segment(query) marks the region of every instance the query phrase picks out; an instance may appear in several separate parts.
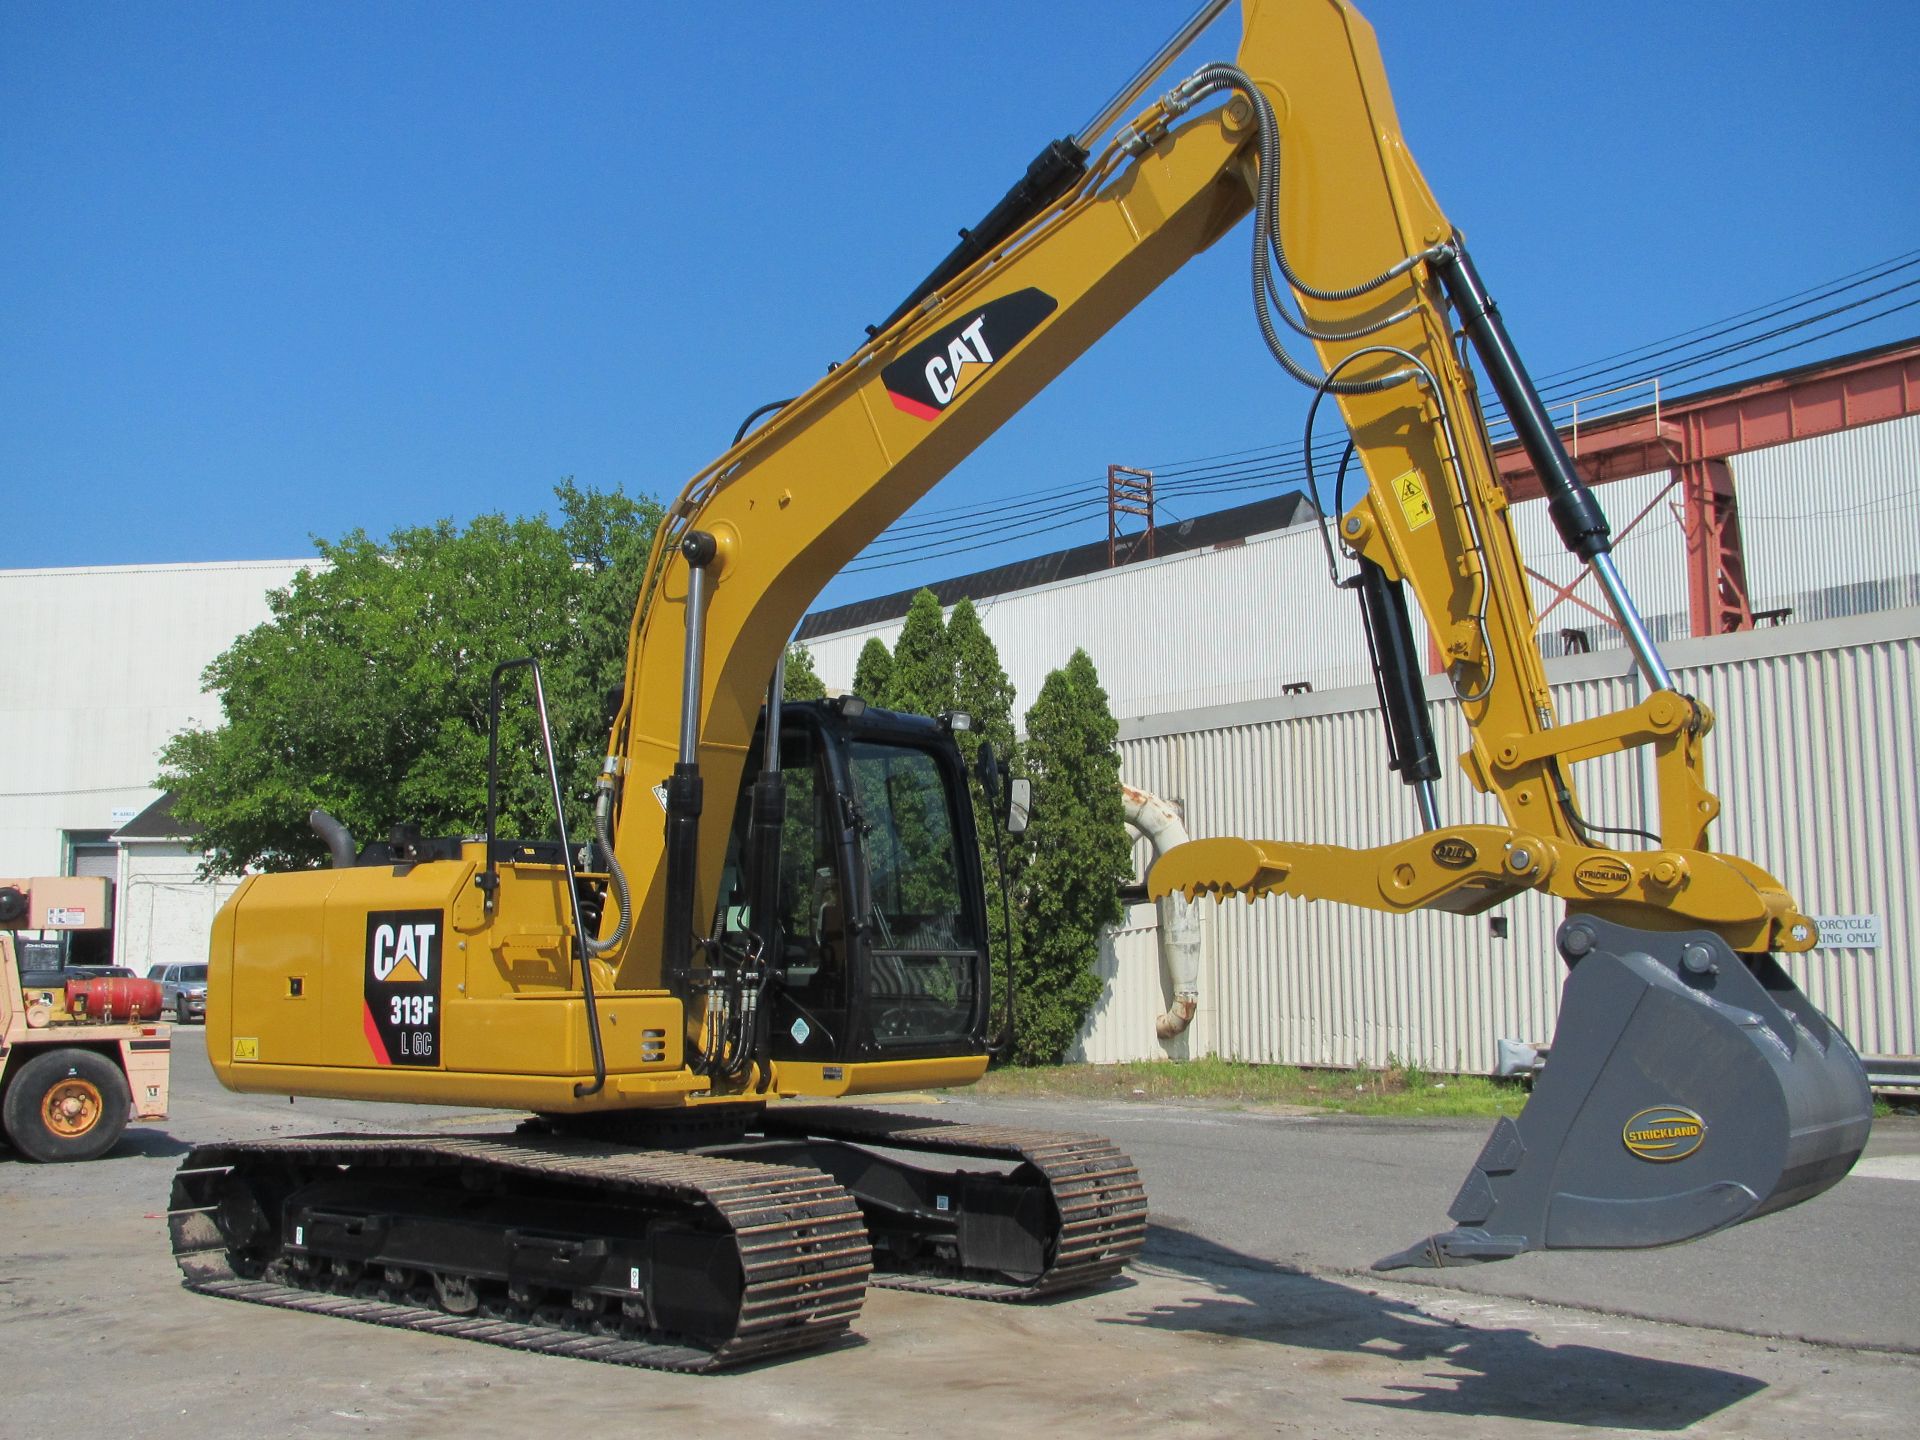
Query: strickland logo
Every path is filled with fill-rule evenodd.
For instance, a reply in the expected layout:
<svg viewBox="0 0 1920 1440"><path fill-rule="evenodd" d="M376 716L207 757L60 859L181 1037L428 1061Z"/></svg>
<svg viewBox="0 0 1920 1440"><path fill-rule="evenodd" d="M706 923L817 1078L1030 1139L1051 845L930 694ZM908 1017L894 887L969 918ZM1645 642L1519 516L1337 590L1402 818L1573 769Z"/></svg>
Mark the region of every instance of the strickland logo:
<svg viewBox="0 0 1920 1440"><path fill-rule="evenodd" d="M946 330L918 344L883 369L881 379L894 406L909 414L930 422L1057 309L1057 300L1037 289L1026 288L987 303Z"/></svg>
<svg viewBox="0 0 1920 1440"><path fill-rule="evenodd" d="M1706 1136L1706 1121L1696 1112L1677 1106L1657 1106L1637 1112L1623 1126L1622 1137L1627 1150L1641 1159L1656 1162L1680 1160L1699 1150Z"/></svg>

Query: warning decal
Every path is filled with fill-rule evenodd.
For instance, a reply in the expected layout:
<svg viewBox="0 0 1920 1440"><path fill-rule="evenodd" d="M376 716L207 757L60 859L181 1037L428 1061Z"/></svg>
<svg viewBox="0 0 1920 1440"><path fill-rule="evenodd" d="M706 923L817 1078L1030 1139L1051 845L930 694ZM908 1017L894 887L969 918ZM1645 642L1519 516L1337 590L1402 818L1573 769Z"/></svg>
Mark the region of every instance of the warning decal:
<svg viewBox="0 0 1920 1440"><path fill-rule="evenodd" d="M437 910L370 912L367 918L364 1029L376 1065L439 1066L441 975L444 943L444 912Z"/></svg>
<svg viewBox="0 0 1920 1440"><path fill-rule="evenodd" d="M1418 530L1433 520L1434 513L1425 484L1417 471L1409 471L1394 481L1392 488L1401 507L1409 530Z"/></svg>

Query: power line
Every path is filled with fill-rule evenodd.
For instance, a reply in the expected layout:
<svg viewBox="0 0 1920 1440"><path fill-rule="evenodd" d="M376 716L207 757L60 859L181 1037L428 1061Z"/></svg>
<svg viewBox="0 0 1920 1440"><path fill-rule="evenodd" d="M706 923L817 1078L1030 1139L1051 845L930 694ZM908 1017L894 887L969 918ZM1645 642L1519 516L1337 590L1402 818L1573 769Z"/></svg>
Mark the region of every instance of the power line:
<svg viewBox="0 0 1920 1440"><path fill-rule="evenodd" d="M1541 386L1562 392L1571 384L1584 384L1589 377L1599 378L1625 367L1621 362L1632 360L1642 365L1686 348L1673 342L1691 339L1697 342L1730 334L1749 324L1776 317L1815 300L1823 299L1874 281L1901 270L1920 265L1920 249L1875 264L1765 304L1602 359L1536 377Z"/></svg>
<svg viewBox="0 0 1920 1440"><path fill-rule="evenodd" d="M902 558L866 564L858 563L848 566L844 573L856 573L893 568L925 559L939 558L996 547L1003 543L1003 537L994 536L977 543L915 553ZM1043 534L1067 528L1079 523L1075 520L1064 520L1052 525L1036 527L1023 531L1028 534Z"/></svg>
<svg viewBox="0 0 1920 1440"><path fill-rule="evenodd" d="M1858 316L1855 312L1920 288L1920 274L1838 304L1826 304L1920 266L1920 249L1878 262L1767 303L1603 358L1548 374L1540 392L1548 403L1562 402L1604 381L1611 390L1684 378L1691 383L1723 375L1857 329L1920 305L1920 295ZM1032 493L1013 503L987 502L944 507L887 528L845 573L869 572L994 548L1013 534L1051 534L1092 520L1104 505L1104 475ZM1249 447L1152 465L1158 494L1185 499L1301 488L1308 474L1304 446L1297 444ZM1330 463L1345 443L1338 438L1315 445L1315 466ZM1505 425L1497 404L1488 406L1489 428ZM1855 318L1824 329L1813 328L1845 314ZM1794 312L1825 304L1827 308L1795 316ZM1789 343L1761 348L1793 335Z"/></svg>
<svg viewBox="0 0 1920 1440"><path fill-rule="evenodd" d="M1662 380L1674 378L1711 360L1748 351L1752 347L1882 299L1920 287L1920 275L1899 284L1835 307L1802 317L1792 322L1713 348L1696 352L1665 367L1657 373ZM1757 354L1745 354L1738 365L1711 372L1717 374L1728 368L1736 368L1780 352L1776 350ZM1859 286L1849 285L1841 289L1828 292L1820 298L1830 298ZM1594 372L1592 380L1607 379L1605 372ZM1728 332L1721 331L1701 338L1715 338ZM1647 381L1655 377L1651 373L1636 377ZM1823 336L1811 336L1801 343L1808 343ZM1772 318L1787 311L1777 311L1764 318ZM1566 394L1564 386L1558 393ZM1840 333L1836 330L1824 334Z"/></svg>
<svg viewBox="0 0 1920 1440"><path fill-rule="evenodd" d="M1819 340L1855 330L1891 315L1920 306L1919 296L1848 323L1828 329L1789 344L1744 357L1740 360L1693 376L1693 380L1702 380L1745 368L1755 361L1776 357L1804 347ZM1912 287L1902 285L1901 291ZM1789 332L1780 330L1776 335Z"/></svg>
<svg viewBox="0 0 1920 1440"><path fill-rule="evenodd" d="M918 541L901 545L887 546L884 537L868 547L863 556L877 559L904 551L915 553L929 550L929 546L946 547L954 542L989 533L998 536L1010 528L1001 518L984 517L969 525L944 527L944 534L939 541ZM1067 515L1079 516L1082 511L1090 514L1098 509L1101 501L1091 497L1023 515L1020 528L1027 531L1036 528L1026 522L1030 520L1051 520Z"/></svg>

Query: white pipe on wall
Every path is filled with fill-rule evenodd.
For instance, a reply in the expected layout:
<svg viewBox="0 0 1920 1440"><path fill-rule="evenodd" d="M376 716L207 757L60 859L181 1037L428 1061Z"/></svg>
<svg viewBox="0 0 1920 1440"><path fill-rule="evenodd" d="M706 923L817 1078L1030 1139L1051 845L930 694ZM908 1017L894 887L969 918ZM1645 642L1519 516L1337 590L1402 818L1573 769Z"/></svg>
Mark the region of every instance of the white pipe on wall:
<svg viewBox="0 0 1920 1440"><path fill-rule="evenodd" d="M1162 963L1173 985L1172 1005L1155 1020L1156 1035L1162 1040L1174 1039L1189 1027L1197 1008L1199 971L1202 941L1199 922L1189 901L1177 894L1157 901L1158 942ZM1189 838L1181 816L1171 803L1144 791L1123 784L1122 793L1126 823L1149 842L1156 858Z"/></svg>

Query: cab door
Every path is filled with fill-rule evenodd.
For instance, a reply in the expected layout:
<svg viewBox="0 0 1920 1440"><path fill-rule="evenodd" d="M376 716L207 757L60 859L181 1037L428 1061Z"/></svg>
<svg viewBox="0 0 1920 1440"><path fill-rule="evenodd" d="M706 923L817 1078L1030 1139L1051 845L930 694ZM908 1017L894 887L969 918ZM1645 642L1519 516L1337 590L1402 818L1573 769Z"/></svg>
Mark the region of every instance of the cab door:
<svg viewBox="0 0 1920 1440"><path fill-rule="evenodd" d="M861 1059L904 1059L975 1051L981 1046L984 1027L986 959L976 842L961 806L964 784L950 751L854 734L839 749L853 830L858 932L854 1052Z"/></svg>
<svg viewBox="0 0 1920 1440"><path fill-rule="evenodd" d="M746 854L749 831L749 775L735 818L723 880L717 936L723 948L739 955L771 944L775 951L766 997L769 1053L772 1059L824 1062L848 1058L848 977L851 969L847 910L841 899L849 862L845 820L826 759L826 744L816 716L803 706L790 706L782 724L781 761L784 801L776 910L769 928L753 914Z"/></svg>

